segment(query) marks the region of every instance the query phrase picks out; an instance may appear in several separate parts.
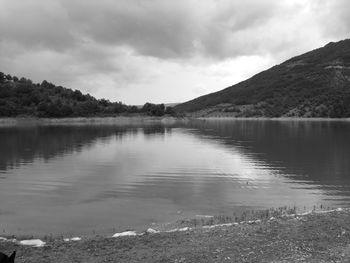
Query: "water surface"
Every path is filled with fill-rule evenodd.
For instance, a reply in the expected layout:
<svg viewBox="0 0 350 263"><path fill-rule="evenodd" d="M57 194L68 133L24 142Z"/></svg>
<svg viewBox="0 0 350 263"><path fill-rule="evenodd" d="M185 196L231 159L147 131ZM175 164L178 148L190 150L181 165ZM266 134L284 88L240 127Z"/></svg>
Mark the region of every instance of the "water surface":
<svg viewBox="0 0 350 263"><path fill-rule="evenodd" d="M350 206L350 122L310 121L228 120L195 120L187 123L168 125L159 124L126 126L106 125L49 125L13 126L0 128L0 226L4 234L62 234L66 235L102 233L110 234L127 229L143 229L155 223L162 223L198 215L231 214L247 209L260 209L283 206L296 206L302 209L310 209L316 205L339 207Z"/></svg>

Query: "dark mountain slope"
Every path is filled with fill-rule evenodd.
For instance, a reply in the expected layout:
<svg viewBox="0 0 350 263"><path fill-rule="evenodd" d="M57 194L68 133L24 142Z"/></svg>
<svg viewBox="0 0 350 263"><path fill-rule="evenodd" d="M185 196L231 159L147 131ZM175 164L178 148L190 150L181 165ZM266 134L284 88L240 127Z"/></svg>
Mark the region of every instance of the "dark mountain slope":
<svg viewBox="0 0 350 263"><path fill-rule="evenodd" d="M350 40L345 40L335 43L330 43L323 47L293 58L258 74L247 80L217 92L206 95L176 106L175 111L191 113L198 116L228 115L233 116L260 117L258 116L275 117L284 116L307 117L350 117Z"/></svg>

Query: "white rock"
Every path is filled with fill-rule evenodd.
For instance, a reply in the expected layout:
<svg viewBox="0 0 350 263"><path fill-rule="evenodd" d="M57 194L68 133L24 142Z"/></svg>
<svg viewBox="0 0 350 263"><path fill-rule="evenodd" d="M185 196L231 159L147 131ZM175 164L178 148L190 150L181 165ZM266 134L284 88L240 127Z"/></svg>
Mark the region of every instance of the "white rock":
<svg viewBox="0 0 350 263"><path fill-rule="evenodd" d="M178 231L181 232L188 231L191 229L189 227L185 227L183 228L179 228Z"/></svg>
<svg viewBox="0 0 350 263"><path fill-rule="evenodd" d="M19 244L24 245L36 247L41 247L45 246L46 243L39 239L35 239L31 240L25 240L19 241Z"/></svg>
<svg viewBox="0 0 350 263"><path fill-rule="evenodd" d="M204 226L201 228L208 229L220 227L229 227L234 225L238 225L239 224L235 222L233 223L228 223L222 224L210 225Z"/></svg>
<svg viewBox="0 0 350 263"><path fill-rule="evenodd" d="M124 231L126 232L117 233L112 236L112 237L116 238L117 237L132 236L137 236L137 233L134 231Z"/></svg>
<svg viewBox="0 0 350 263"><path fill-rule="evenodd" d="M187 227L183 227L185 228L180 228L172 229L164 232L170 233L175 232L182 232L191 230L191 228Z"/></svg>
<svg viewBox="0 0 350 263"><path fill-rule="evenodd" d="M298 213L297 216L305 216L313 213L311 212L313 211L307 211L309 212Z"/></svg>
<svg viewBox="0 0 350 263"><path fill-rule="evenodd" d="M261 220L257 219L259 220L254 220L246 221L247 224L257 224L261 223Z"/></svg>
<svg viewBox="0 0 350 263"><path fill-rule="evenodd" d="M160 231L150 228L149 228L145 231L148 233L153 234L160 233Z"/></svg>
<svg viewBox="0 0 350 263"><path fill-rule="evenodd" d="M14 239L9 239L2 237L0 237L0 241L9 242L15 242L18 240Z"/></svg>
<svg viewBox="0 0 350 263"><path fill-rule="evenodd" d="M79 241L82 239L79 237L75 237L71 238L64 238L65 243L66 242L73 241Z"/></svg>

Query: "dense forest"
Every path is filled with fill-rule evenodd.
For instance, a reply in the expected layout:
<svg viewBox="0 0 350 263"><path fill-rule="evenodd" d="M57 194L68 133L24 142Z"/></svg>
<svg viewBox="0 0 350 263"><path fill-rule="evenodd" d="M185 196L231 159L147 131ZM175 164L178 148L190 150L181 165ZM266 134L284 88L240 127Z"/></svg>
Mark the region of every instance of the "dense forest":
<svg viewBox="0 0 350 263"><path fill-rule="evenodd" d="M350 39L334 43L330 43L323 47L293 58L258 74L247 80L220 91L203 96L182 104L175 106L175 110L190 113L199 116L225 116L248 117L326 117L334 118L339 117L350 117Z"/></svg>
<svg viewBox="0 0 350 263"><path fill-rule="evenodd" d="M163 104L157 104L147 103L142 107L132 106L126 105L121 102L111 102L105 99L97 99L88 94L83 94L78 90L74 90L55 85L45 80L40 83L35 84L29 79L25 78L21 78L0 72L0 117L32 116L39 117L79 117L124 115L141 114L153 116L162 116L166 114L173 115L174 113L171 107L167 107Z"/></svg>

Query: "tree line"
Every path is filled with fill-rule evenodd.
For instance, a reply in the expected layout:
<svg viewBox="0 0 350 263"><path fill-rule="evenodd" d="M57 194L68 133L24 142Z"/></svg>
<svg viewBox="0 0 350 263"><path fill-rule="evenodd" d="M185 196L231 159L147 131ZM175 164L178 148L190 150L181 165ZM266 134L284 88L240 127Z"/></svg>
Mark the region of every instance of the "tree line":
<svg viewBox="0 0 350 263"><path fill-rule="evenodd" d="M104 99L97 99L88 94L83 94L78 90L74 90L55 85L45 80L40 83L34 83L29 79L25 78L21 78L0 72L0 117L32 116L37 117L81 117L125 115L140 114L152 116L162 116L166 114L172 115L176 114L171 107L167 107L163 104L159 104L145 103L142 108L134 105L127 105L121 102L114 102Z"/></svg>

